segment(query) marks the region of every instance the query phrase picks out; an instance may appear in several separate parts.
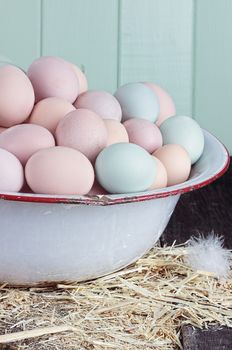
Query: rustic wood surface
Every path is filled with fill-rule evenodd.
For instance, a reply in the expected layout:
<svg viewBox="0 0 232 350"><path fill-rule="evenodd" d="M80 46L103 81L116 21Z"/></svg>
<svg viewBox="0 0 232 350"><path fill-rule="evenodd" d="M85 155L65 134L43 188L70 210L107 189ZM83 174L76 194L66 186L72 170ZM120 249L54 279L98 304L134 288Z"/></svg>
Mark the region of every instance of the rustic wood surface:
<svg viewBox="0 0 232 350"><path fill-rule="evenodd" d="M224 237L226 247L232 250L232 163L225 175L213 183L201 189L182 195L169 223L161 239L161 244L172 244L174 240L177 243L182 243L188 240L192 235L196 236L198 233L206 235L212 231Z"/></svg>
<svg viewBox="0 0 232 350"><path fill-rule="evenodd" d="M232 330L225 327L219 328L213 328L209 330L198 330L190 326L184 326L182 329L182 334L184 350L232 350Z"/></svg>

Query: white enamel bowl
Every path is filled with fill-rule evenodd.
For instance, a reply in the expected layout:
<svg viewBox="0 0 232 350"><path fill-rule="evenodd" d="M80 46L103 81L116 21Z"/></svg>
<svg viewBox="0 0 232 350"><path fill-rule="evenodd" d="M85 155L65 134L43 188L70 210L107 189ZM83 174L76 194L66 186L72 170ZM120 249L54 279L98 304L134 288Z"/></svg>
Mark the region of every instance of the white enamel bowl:
<svg viewBox="0 0 232 350"><path fill-rule="evenodd" d="M159 239L169 220L181 194L205 186L219 177L225 172L229 164L229 155L224 146L213 136L204 130L205 140L205 147L203 155L193 168L190 179L182 184L155 191L126 195L113 195L98 197L69 197L14 193L0 193L0 221L1 225L0 240L0 283L6 282L11 285L38 285L50 283L79 281L95 278L115 271L135 261L151 248Z"/></svg>

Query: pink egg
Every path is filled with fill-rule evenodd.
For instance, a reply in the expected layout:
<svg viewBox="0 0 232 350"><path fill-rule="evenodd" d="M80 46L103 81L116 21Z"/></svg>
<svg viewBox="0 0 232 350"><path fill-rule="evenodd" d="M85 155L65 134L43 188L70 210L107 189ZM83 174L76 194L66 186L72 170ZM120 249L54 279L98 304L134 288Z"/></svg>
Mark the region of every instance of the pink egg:
<svg viewBox="0 0 232 350"><path fill-rule="evenodd" d="M78 79L79 83L79 94L80 94L88 90L88 84L87 79L85 75L80 68L72 63L68 62L71 66L75 73Z"/></svg>
<svg viewBox="0 0 232 350"><path fill-rule="evenodd" d="M119 103L115 97L109 93L104 91L93 90L91 91L87 91L79 96L78 97L74 104L77 109L80 108L85 108L93 111L98 114L101 118L106 119L113 119L121 122L122 114L121 108Z"/></svg>
<svg viewBox="0 0 232 350"><path fill-rule="evenodd" d="M22 125L17 125L10 128L0 134L0 147L5 149L14 154L21 162L24 165L32 154L43 148L52 147L56 144L53 136L47 129L43 127L38 125L28 124L20 124Z"/></svg>
<svg viewBox="0 0 232 350"><path fill-rule="evenodd" d="M97 195L102 195L107 194L107 191L100 185L96 179L95 179L94 183L91 189L88 193L88 195L96 196Z"/></svg>
<svg viewBox="0 0 232 350"><path fill-rule="evenodd" d="M55 97L49 97L38 102L34 107L31 114L28 120L28 124L29 123L40 125L48 129L52 133L54 134L57 126L60 120L67 114L76 108L68 101L61 98Z"/></svg>
<svg viewBox="0 0 232 350"><path fill-rule="evenodd" d="M36 102L48 97L59 97L65 99L70 102L73 103L76 99L79 93L79 82L77 78L75 73L71 67L67 62L62 59L55 57L43 56L33 62L28 69L28 76L30 79L34 88L36 100Z"/></svg>
<svg viewBox="0 0 232 350"><path fill-rule="evenodd" d="M28 161L25 168L25 173L27 182L31 189L36 193L64 195L83 195L89 193L94 181L94 172L93 167L88 159L80 152L70 148L57 146L59 147L53 147L41 150L35 153Z"/></svg>
<svg viewBox="0 0 232 350"><path fill-rule="evenodd" d="M160 111L159 116L156 122L157 126L161 125L162 122L168 118L175 115L176 113L176 109L175 104L171 96L162 88L152 83L146 83L148 82L144 83L147 86L155 93L158 98L160 106Z"/></svg>
<svg viewBox="0 0 232 350"><path fill-rule="evenodd" d="M124 126L124 125L117 121L112 119L104 119L104 122L107 129L108 135L107 142L107 146L108 146L115 143L125 142L129 142L129 140L127 132Z"/></svg>
<svg viewBox="0 0 232 350"><path fill-rule="evenodd" d="M107 130L103 120L94 112L86 109L78 109L67 114L59 123L56 130L56 136L57 144L61 146L71 147L78 150L84 154L87 158L93 162L102 149L106 146L107 142Z"/></svg>
<svg viewBox="0 0 232 350"><path fill-rule="evenodd" d="M147 120L143 119L134 118L128 120L123 124L125 127L127 131L129 138L129 142L132 143L136 144L142 147L148 151L150 153L154 152L156 149L162 146L162 135L158 127L153 123Z"/></svg>
<svg viewBox="0 0 232 350"><path fill-rule="evenodd" d="M187 180L189 176L191 168L191 160L189 155L185 149L182 146L174 144L168 144L158 149L153 155L160 160L166 169L167 173L167 179L168 177L167 185L170 186L178 184L183 182Z"/></svg>
<svg viewBox="0 0 232 350"><path fill-rule="evenodd" d="M11 153L4 149L0 149L0 191L3 192L15 192L19 191L22 187L24 182L24 175L23 168L19 160Z"/></svg>
<svg viewBox="0 0 232 350"><path fill-rule="evenodd" d="M0 125L3 127L9 127L21 123L26 120L30 113L33 107L35 99L34 92L32 85L30 81L24 72L20 69L14 66L10 65L6 65L1 67L0 68Z"/></svg>
<svg viewBox="0 0 232 350"><path fill-rule="evenodd" d="M167 172L164 166L160 160L154 156L152 156L154 159L156 167L156 176L154 181L150 188L150 190L158 189L163 188L167 186Z"/></svg>

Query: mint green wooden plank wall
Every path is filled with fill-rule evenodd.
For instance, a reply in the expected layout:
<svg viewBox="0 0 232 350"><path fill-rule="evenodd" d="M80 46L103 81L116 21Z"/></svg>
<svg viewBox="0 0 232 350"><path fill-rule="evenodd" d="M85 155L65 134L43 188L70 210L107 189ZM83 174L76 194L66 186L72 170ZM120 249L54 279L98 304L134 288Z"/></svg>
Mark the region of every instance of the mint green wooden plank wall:
<svg viewBox="0 0 232 350"><path fill-rule="evenodd" d="M89 81L90 87L104 89L111 91L115 90L117 83L118 38L118 1L112 0L46 0L42 2L42 16L43 21L42 36L42 55L58 55L70 60L83 66Z"/></svg>
<svg viewBox="0 0 232 350"><path fill-rule="evenodd" d="M232 32L232 0L198 0L196 4L195 35L195 60L194 58L195 65L193 72L195 88L193 94L193 111L202 126L206 128L216 135L221 140L222 140L232 153L232 42L231 38Z"/></svg>
<svg viewBox="0 0 232 350"><path fill-rule="evenodd" d="M86 0L0 0L0 57L5 56L25 69L34 58L43 55L59 55L80 65L87 75L90 88L105 89L112 92L121 84L131 81L153 81L167 89L176 101L178 114L186 114L193 115L201 125L214 133L232 150L232 139L230 135L232 128L232 119L229 114L232 109L232 42L229 37L232 32L232 0Z"/></svg>
<svg viewBox="0 0 232 350"><path fill-rule="evenodd" d="M40 11L41 7L40 0L0 0L0 58L3 56L11 60L11 61L25 69L34 58L40 55L40 45L41 47L40 39L41 17Z"/></svg>

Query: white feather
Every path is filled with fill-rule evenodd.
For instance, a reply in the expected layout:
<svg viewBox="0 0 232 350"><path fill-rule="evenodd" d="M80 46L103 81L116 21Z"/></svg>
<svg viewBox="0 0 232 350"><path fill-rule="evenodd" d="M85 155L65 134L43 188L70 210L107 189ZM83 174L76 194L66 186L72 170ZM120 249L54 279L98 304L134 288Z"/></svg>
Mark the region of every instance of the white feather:
<svg viewBox="0 0 232 350"><path fill-rule="evenodd" d="M231 272L230 269L230 265L232 256L230 251L222 247L224 242L223 238L218 236L212 233L206 237L198 236L200 237L192 237L187 244L187 261L194 270L198 270L210 272L215 274L219 278L228 278Z"/></svg>

